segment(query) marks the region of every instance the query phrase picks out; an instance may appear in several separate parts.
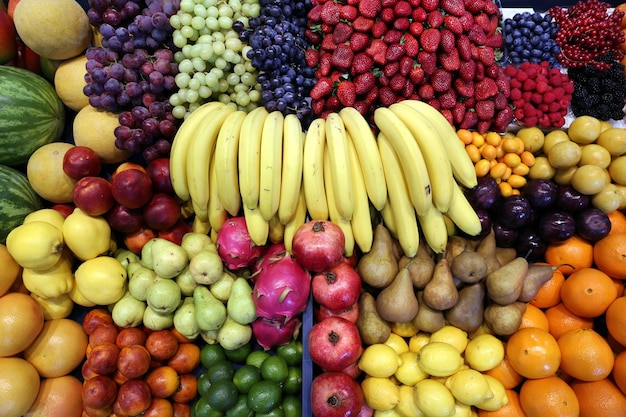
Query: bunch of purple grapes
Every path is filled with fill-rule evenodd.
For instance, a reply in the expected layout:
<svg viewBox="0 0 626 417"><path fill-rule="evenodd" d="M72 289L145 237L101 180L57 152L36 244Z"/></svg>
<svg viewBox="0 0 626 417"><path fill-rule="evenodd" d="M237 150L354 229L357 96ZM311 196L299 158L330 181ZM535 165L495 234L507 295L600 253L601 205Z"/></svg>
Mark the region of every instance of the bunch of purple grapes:
<svg viewBox="0 0 626 417"><path fill-rule="evenodd" d="M163 0L89 0L88 16L91 24L97 27L102 38L100 46L89 47L86 53L87 60L84 92L92 106L110 112L118 113L120 125L115 130L116 144L118 148L140 155L147 161L168 155L179 123L173 116L169 98L177 88L174 78L178 71L174 56L175 47L172 42L172 29L169 18L178 11L180 2Z"/></svg>

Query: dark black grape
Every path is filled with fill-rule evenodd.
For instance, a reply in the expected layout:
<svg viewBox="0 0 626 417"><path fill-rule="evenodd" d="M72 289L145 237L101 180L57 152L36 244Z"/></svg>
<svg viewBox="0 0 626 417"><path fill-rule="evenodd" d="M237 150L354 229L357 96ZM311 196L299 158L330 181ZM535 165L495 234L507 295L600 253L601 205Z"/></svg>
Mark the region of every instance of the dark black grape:
<svg viewBox="0 0 626 417"><path fill-rule="evenodd" d="M595 242L605 237L611 231L611 223L609 217L601 210L597 208L590 208L578 213L575 217L576 223L576 233L581 237L592 242Z"/></svg>
<svg viewBox="0 0 626 417"><path fill-rule="evenodd" d="M562 211L550 211L540 215L538 227L539 232L544 239L550 242L561 242L566 240L573 236L576 232L576 222L574 216L570 213Z"/></svg>
<svg viewBox="0 0 626 417"><path fill-rule="evenodd" d="M528 199L520 195L512 195L502 199L497 206L497 218L499 223L509 228L519 228L527 224L532 219L533 213L532 207Z"/></svg>
<svg viewBox="0 0 626 417"><path fill-rule="evenodd" d="M558 190L558 186L554 181L547 179L531 179L522 190L523 194L529 201L533 208L538 209L545 209L553 206L557 199Z"/></svg>

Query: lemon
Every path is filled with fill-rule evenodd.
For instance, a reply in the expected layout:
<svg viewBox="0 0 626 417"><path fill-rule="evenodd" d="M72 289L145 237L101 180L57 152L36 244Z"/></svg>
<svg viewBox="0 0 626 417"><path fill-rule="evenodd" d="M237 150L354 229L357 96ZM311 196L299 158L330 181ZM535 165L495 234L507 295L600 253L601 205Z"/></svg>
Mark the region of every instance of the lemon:
<svg viewBox="0 0 626 417"><path fill-rule="evenodd" d="M477 408L488 411L495 411L508 404L509 399L506 393L506 389L500 381L493 377L489 375L484 374L485 377L493 394L493 397L483 402L475 405Z"/></svg>
<svg viewBox="0 0 626 417"><path fill-rule="evenodd" d="M400 354L400 356L402 363L395 372L395 377L401 384L412 386L422 379L428 378L429 375L427 374L419 367L417 359L418 353L416 352L407 351Z"/></svg>
<svg viewBox="0 0 626 417"><path fill-rule="evenodd" d="M409 347L409 350L418 353L422 347L430 342L430 334L426 332L420 332L410 338L408 343Z"/></svg>
<svg viewBox="0 0 626 417"><path fill-rule="evenodd" d="M441 382L431 379L425 379L418 382L414 387L414 399L415 403L422 413L430 417L448 417L453 416L455 409L455 398L447 387Z"/></svg>
<svg viewBox="0 0 626 417"><path fill-rule="evenodd" d="M466 361L470 367L479 371L483 372L491 369L498 365L503 360L505 352L502 341L495 336L490 334L481 334L481 335L471 339L466 348L464 356Z"/></svg>
<svg viewBox="0 0 626 417"><path fill-rule="evenodd" d="M368 346L363 352L359 360L358 367L369 376L382 378L386 378L393 375L401 364L401 359L399 354L389 345L379 343Z"/></svg>
<svg viewBox="0 0 626 417"><path fill-rule="evenodd" d="M446 325L431 334L430 341L433 342L445 342L450 344L454 346L459 352L459 353L463 353L468 343L468 337L467 332L455 326L451 325Z"/></svg>
<svg viewBox="0 0 626 417"><path fill-rule="evenodd" d="M396 406L395 409L401 416L406 417L420 417L424 416L421 410L416 405L414 400L413 387L408 385L401 385L398 387L399 395L399 402Z"/></svg>
<svg viewBox="0 0 626 417"><path fill-rule="evenodd" d="M398 354L409 351L409 346L405 339L401 336L397 334L392 332L384 343L384 344L389 346L393 348Z"/></svg>
<svg viewBox="0 0 626 417"><path fill-rule="evenodd" d="M421 348L418 354L418 365L423 371L430 375L443 377L451 375L457 371L464 363L463 358L457 349L453 345L443 342L431 342Z"/></svg>
<svg viewBox="0 0 626 417"><path fill-rule="evenodd" d="M399 392L399 388L393 381L388 378L370 377L366 377L361 384L362 389L365 400L372 409L380 411L392 410L400 401Z"/></svg>
<svg viewBox="0 0 626 417"><path fill-rule="evenodd" d="M473 412L472 407L466 404L460 403L462 402L457 401L455 404L455 410L452 416L453 417L472 417L476 415L476 414L477 413Z"/></svg>
<svg viewBox="0 0 626 417"><path fill-rule="evenodd" d="M446 386L451 392L456 399L462 403L469 405L476 405L494 397L486 377L481 373L473 369L465 369L457 372L448 378L445 383Z"/></svg>
<svg viewBox="0 0 626 417"><path fill-rule="evenodd" d="M411 337L419 332L419 328L411 322L391 322L390 325L392 333L404 337Z"/></svg>

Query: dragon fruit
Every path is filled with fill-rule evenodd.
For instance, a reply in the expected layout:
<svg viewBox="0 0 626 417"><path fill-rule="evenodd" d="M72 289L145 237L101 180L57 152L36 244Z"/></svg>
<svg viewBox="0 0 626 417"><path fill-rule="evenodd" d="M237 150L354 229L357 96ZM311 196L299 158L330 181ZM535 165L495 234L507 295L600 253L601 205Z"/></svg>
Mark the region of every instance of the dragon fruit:
<svg viewBox="0 0 626 417"><path fill-rule="evenodd" d="M221 259L228 269L233 270L237 270L254 265L261 255L265 246L259 246L254 243L251 238L248 231L246 222L243 216L228 218L218 232L216 243L217 249Z"/></svg>

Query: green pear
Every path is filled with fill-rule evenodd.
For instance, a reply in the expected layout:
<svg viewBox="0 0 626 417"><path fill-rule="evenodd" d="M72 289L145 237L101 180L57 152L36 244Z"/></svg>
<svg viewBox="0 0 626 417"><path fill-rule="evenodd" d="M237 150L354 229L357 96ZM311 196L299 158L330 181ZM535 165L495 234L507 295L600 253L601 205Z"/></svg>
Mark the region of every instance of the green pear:
<svg viewBox="0 0 626 417"><path fill-rule="evenodd" d="M211 285L221 278L224 268L222 260L217 252L209 249L203 249L192 258L189 262L189 266L190 272L198 284Z"/></svg>
<svg viewBox="0 0 626 417"><path fill-rule="evenodd" d="M180 289L183 296L192 296L195 288L198 284L194 279L189 270L188 264L183 270L174 280L178 285Z"/></svg>
<svg viewBox="0 0 626 417"><path fill-rule="evenodd" d="M153 261L154 259L152 253L152 247L154 243L157 238L154 238L147 241L142 248L140 256L141 258L141 262L146 268L153 269Z"/></svg>
<svg viewBox="0 0 626 417"><path fill-rule="evenodd" d="M133 297L141 301L146 301L148 289L158 278L155 272L151 269L147 268L140 262L132 262L127 266L128 282L128 289Z"/></svg>
<svg viewBox="0 0 626 417"><path fill-rule="evenodd" d="M256 318L256 308L252 294L252 288L249 284L247 279L243 278L237 278L232 285L231 295L227 302L227 313L233 320L240 324L244 325L252 323Z"/></svg>
<svg viewBox="0 0 626 417"><path fill-rule="evenodd" d="M144 326L149 329L155 331L167 329L173 326L173 321L174 313L160 313L156 311L149 306L147 306L144 311L143 322Z"/></svg>
<svg viewBox="0 0 626 417"><path fill-rule="evenodd" d="M123 248L119 248L114 251L114 256L120 263L125 268L131 263L140 261L140 257L136 254L128 249Z"/></svg>
<svg viewBox="0 0 626 417"><path fill-rule="evenodd" d="M128 290L127 290L123 297L113 305L111 310L112 318L115 324L121 327L136 327L143 323L144 312L146 308L146 304L132 296Z"/></svg>
<svg viewBox="0 0 626 417"><path fill-rule="evenodd" d="M218 331L217 338L218 343L226 350L232 350L240 348L250 341L252 336L252 327L249 325L245 325L238 323L230 317L227 317L224 323Z"/></svg>
<svg viewBox="0 0 626 417"><path fill-rule="evenodd" d="M169 279L177 276L189 263L189 259L185 250L180 246L166 239L160 238L156 238L152 245L153 269L160 277Z"/></svg>
<svg viewBox="0 0 626 417"><path fill-rule="evenodd" d="M204 248L209 247L214 247L215 245L210 236L206 234L199 232L189 232L184 235L181 241L181 246L186 252L189 258L190 259L194 257L198 252Z"/></svg>
<svg viewBox="0 0 626 417"><path fill-rule="evenodd" d="M212 330L210 331L200 331L200 336L205 343L210 345L217 344L218 342L218 338L217 340L218 334L218 330Z"/></svg>
<svg viewBox="0 0 626 417"><path fill-rule="evenodd" d="M234 273L225 269L223 272L222 277L215 282L209 286L211 293L219 300L223 302L227 302L231 295L232 287L234 282L237 277Z"/></svg>
<svg viewBox="0 0 626 417"><path fill-rule="evenodd" d="M148 289L146 293L146 303L154 310L163 314L173 313L179 306L182 300L182 295L178 286L175 281L163 278L158 278Z"/></svg>
<svg viewBox="0 0 626 417"><path fill-rule="evenodd" d="M225 322L227 315L226 306L219 300L212 295L209 289L205 286L199 285L194 291L193 297L195 306L195 314L198 325L201 330L204 331L218 330Z"/></svg>
<svg viewBox="0 0 626 417"><path fill-rule="evenodd" d="M195 305L193 297L185 297L179 308L175 311L173 319L174 328L180 332L184 336L192 340L198 337L200 332L200 329L196 320L195 313Z"/></svg>

